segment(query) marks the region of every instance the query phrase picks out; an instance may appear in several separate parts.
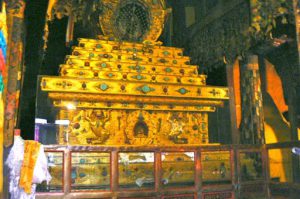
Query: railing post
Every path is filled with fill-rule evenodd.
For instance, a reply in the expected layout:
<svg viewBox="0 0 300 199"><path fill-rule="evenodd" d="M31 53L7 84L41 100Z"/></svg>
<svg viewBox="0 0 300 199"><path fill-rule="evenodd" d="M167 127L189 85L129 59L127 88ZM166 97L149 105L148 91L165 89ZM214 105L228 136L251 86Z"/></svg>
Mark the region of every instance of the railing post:
<svg viewBox="0 0 300 199"><path fill-rule="evenodd" d="M72 167L71 162L71 152L69 148L66 148L64 152L64 170L63 177L64 178L63 185L63 190L65 195L69 194L71 191L71 180L72 182L71 175L71 171Z"/></svg>

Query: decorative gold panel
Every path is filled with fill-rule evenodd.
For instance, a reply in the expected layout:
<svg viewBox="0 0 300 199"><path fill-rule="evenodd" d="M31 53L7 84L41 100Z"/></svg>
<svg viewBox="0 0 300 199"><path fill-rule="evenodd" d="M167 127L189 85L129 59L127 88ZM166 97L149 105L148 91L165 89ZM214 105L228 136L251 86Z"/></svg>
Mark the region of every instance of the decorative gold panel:
<svg viewBox="0 0 300 199"><path fill-rule="evenodd" d="M93 39L89 39L81 38L77 41L79 41L79 47L86 49L103 49L104 52L110 52L114 51L118 49L124 51L124 50L130 52L147 52L153 54L153 56L160 57L166 57L181 58L183 55L183 50L182 48L170 47L162 46L161 43L157 42L155 43L151 42L135 43L123 41L119 41L109 40L110 39L104 36L99 36L99 40Z"/></svg>
<svg viewBox="0 0 300 199"><path fill-rule="evenodd" d="M208 144L208 117L207 113L154 111L114 110L105 110L86 109L82 110L60 110L60 119L69 120L70 122L69 127L61 129L59 144L86 145L92 144L105 145L158 145L190 144L191 145Z"/></svg>
<svg viewBox="0 0 300 199"><path fill-rule="evenodd" d="M166 57L156 57L150 54L146 53L141 54L133 53L125 53L121 51L113 52L94 51L82 50L76 50L75 52L74 50L72 55L67 56L67 58L86 59L99 60L101 57L101 60L106 61L111 61L132 62L140 62L144 64L154 64L159 65L159 64L178 65L188 65L190 61L189 57L174 58Z"/></svg>
<svg viewBox="0 0 300 199"><path fill-rule="evenodd" d="M216 108L213 106L192 106L176 105L170 106L172 105L158 104L155 105L151 104L134 104L126 102L125 103L111 102L113 103L101 102L75 101L63 101L59 100L61 101L55 101L53 102L55 107L58 107L64 109L69 107L70 105L80 109L86 108L89 109L108 109L129 110L138 110L142 109L148 111L154 110L159 111L175 111L194 112L215 112ZM71 95L70 98L74 99L75 96ZM62 99L62 96L58 98Z"/></svg>
<svg viewBox="0 0 300 199"><path fill-rule="evenodd" d="M117 70L112 71L111 69L105 69L107 70L96 68L91 68L87 69L86 67L83 69L75 69L67 65L63 65L61 68L60 75L63 77L70 77L91 78L105 80L121 80L125 81L144 82L162 83L178 84L176 83L195 85L205 85L206 80L205 76L175 76L174 73L170 74L162 75L156 75L156 72L153 72L153 74L145 73L128 72L133 69L129 69L128 71L124 70L116 71Z"/></svg>
<svg viewBox="0 0 300 199"><path fill-rule="evenodd" d="M109 73L115 73L122 72L123 74L130 73L149 74L154 75L158 75L158 74L166 76L171 75L177 75L179 78L185 76L189 77L190 76L197 79L198 75L197 68L195 67L185 67L187 68L180 67L182 68L176 67L170 67L167 65L151 65L136 63L131 64L129 63L124 63L120 64L117 62L113 62L103 61L95 63L98 65L91 67L83 67L83 65L73 67L74 61L70 62L69 61L69 65L61 65L61 69L62 73L66 76L68 76L70 69L76 69L77 71L81 70L81 71L86 73L85 69L86 70L90 70L92 73L101 71ZM85 65L89 65L89 63L87 62L82 61ZM78 74L78 76L82 76L83 78L83 75ZM78 62L78 59L77 61L74 62ZM94 77L94 73L93 76L91 77Z"/></svg>
<svg viewBox="0 0 300 199"><path fill-rule="evenodd" d="M62 92L87 93L102 94L129 95L145 95L149 96L172 97L185 98L204 99L202 98L211 99L228 99L228 89L224 87L197 86L185 85L175 85L171 84L167 85L161 85L153 83L127 82L123 82L111 80L110 81L90 79L77 79L61 77L43 77L42 79L41 86L43 91Z"/></svg>

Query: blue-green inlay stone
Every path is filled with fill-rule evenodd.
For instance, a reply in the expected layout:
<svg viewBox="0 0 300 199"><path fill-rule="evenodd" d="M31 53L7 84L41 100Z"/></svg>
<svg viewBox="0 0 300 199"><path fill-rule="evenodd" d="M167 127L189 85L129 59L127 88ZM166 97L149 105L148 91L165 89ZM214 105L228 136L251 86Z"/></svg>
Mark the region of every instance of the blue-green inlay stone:
<svg viewBox="0 0 300 199"><path fill-rule="evenodd" d="M97 43L96 48L102 48L102 45L98 44Z"/></svg>
<svg viewBox="0 0 300 199"><path fill-rule="evenodd" d="M101 63L101 67L104 68L108 67L107 66L107 64L105 63Z"/></svg>
<svg viewBox="0 0 300 199"><path fill-rule="evenodd" d="M171 68L167 68L164 70L168 73L172 72L173 70Z"/></svg>
<svg viewBox="0 0 300 199"><path fill-rule="evenodd" d="M183 95L189 92L188 90L184 88L179 88L181 89L177 90L179 93Z"/></svg>
<svg viewBox="0 0 300 199"><path fill-rule="evenodd" d="M177 64L177 60L173 60L173 64Z"/></svg>
<svg viewBox="0 0 300 199"><path fill-rule="evenodd" d="M114 76L111 72L110 74L109 72L108 77L112 78Z"/></svg>
<svg viewBox="0 0 300 199"><path fill-rule="evenodd" d="M136 75L138 76L134 76L132 77L138 80L146 79L145 78L145 77L141 75Z"/></svg>
<svg viewBox="0 0 300 199"><path fill-rule="evenodd" d="M155 89L152 88L147 85L145 85L136 89L144 93L145 93L145 94L155 90Z"/></svg>
<svg viewBox="0 0 300 199"><path fill-rule="evenodd" d="M104 83L100 85L100 89L103 91L107 90L108 89L108 85Z"/></svg>
<svg viewBox="0 0 300 199"><path fill-rule="evenodd" d="M136 70L140 71L145 69L145 67L140 66L136 66Z"/></svg>
<svg viewBox="0 0 300 199"><path fill-rule="evenodd" d="M90 53L89 56L91 58L95 56L94 53Z"/></svg>
<svg viewBox="0 0 300 199"><path fill-rule="evenodd" d="M80 159L80 164L82 164L86 163L86 160L84 159Z"/></svg>

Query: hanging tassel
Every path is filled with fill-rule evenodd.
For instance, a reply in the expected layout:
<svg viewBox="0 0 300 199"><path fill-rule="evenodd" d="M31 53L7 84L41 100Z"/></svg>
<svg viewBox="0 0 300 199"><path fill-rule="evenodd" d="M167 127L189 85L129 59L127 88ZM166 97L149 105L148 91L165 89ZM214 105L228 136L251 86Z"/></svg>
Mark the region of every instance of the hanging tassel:
<svg viewBox="0 0 300 199"><path fill-rule="evenodd" d="M74 24L74 16L72 15L70 15L68 21L66 36L66 46L69 47L71 46L73 42L73 38Z"/></svg>

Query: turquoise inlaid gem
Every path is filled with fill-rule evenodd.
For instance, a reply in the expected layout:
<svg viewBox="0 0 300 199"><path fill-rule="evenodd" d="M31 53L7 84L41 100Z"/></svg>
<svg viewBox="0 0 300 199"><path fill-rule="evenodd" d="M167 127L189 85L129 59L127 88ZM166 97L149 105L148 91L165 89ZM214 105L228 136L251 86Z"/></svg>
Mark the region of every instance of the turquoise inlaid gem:
<svg viewBox="0 0 300 199"><path fill-rule="evenodd" d="M133 76L131 77L138 80L142 80L147 78L139 74L137 76Z"/></svg>
<svg viewBox="0 0 300 199"><path fill-rule="evenodd" d="M96 44L96 48L102 48L102 45L100 44Z"/></svg>
<svg viewBox="0 0 300 199"><path fill-rule="evenodd" d="M150 92L155 90L155 89L148 86L149 85L146 85L139 87L136 89L144 93L145 94L149 93Z"/></svg>
<svg viewBox="0 0 300 199"><path fill-rule="evenodd" d="M89 56L90 58L94 57L94 53L90 53Z"/></svg>
<svg viewBox="0 0 300 199"><path fill-rule="evenodd" d="M107 64L105 63L101 63L101 67L104 68L108 67L107 66Z"/></svg>
<svg viewBox="0 0 300 199"><path fill-rule="evenodd" d="M104 91L108 89L109 88L107 84L104 83L99 86L102 91Z"/></svg>
<svg viewBox="0 0 300 199"><path fill-rule="evenodd" d="M181 89L177 90L179 93L183 95L191 91L188 91L188 90L184 88L179 88Z"/></svg>
<svg viewBox="0 0 300 199"><path fill-rule="evenodd" d="M189 79L190 84L191 83L195 82L195 80L193 79Z"/></svg>
<svg viewBox="0 0 300 199"><path fill-rule="evenodd" d="M173 71L172 69L168 67L169 68L165 68L165 70L168 74L169 73Z"/></svg>
<svg viewBox="0 0 300 199"><path fill-rule="evenodd" d="M107 76L111 78L115 75L111 73L110 72Z"/></svg>
<svg viewBox="0 0 300 199"><path fill-rule="evenodd" d="M173 60L173 64L177 64L177 60Z"/></svg>
<svg viewBox="0 0 300 199"><path fill-rule="evenodd" d="M80 164L82 164L86 163L86 160L81 158L80 160Z"/></svg>

